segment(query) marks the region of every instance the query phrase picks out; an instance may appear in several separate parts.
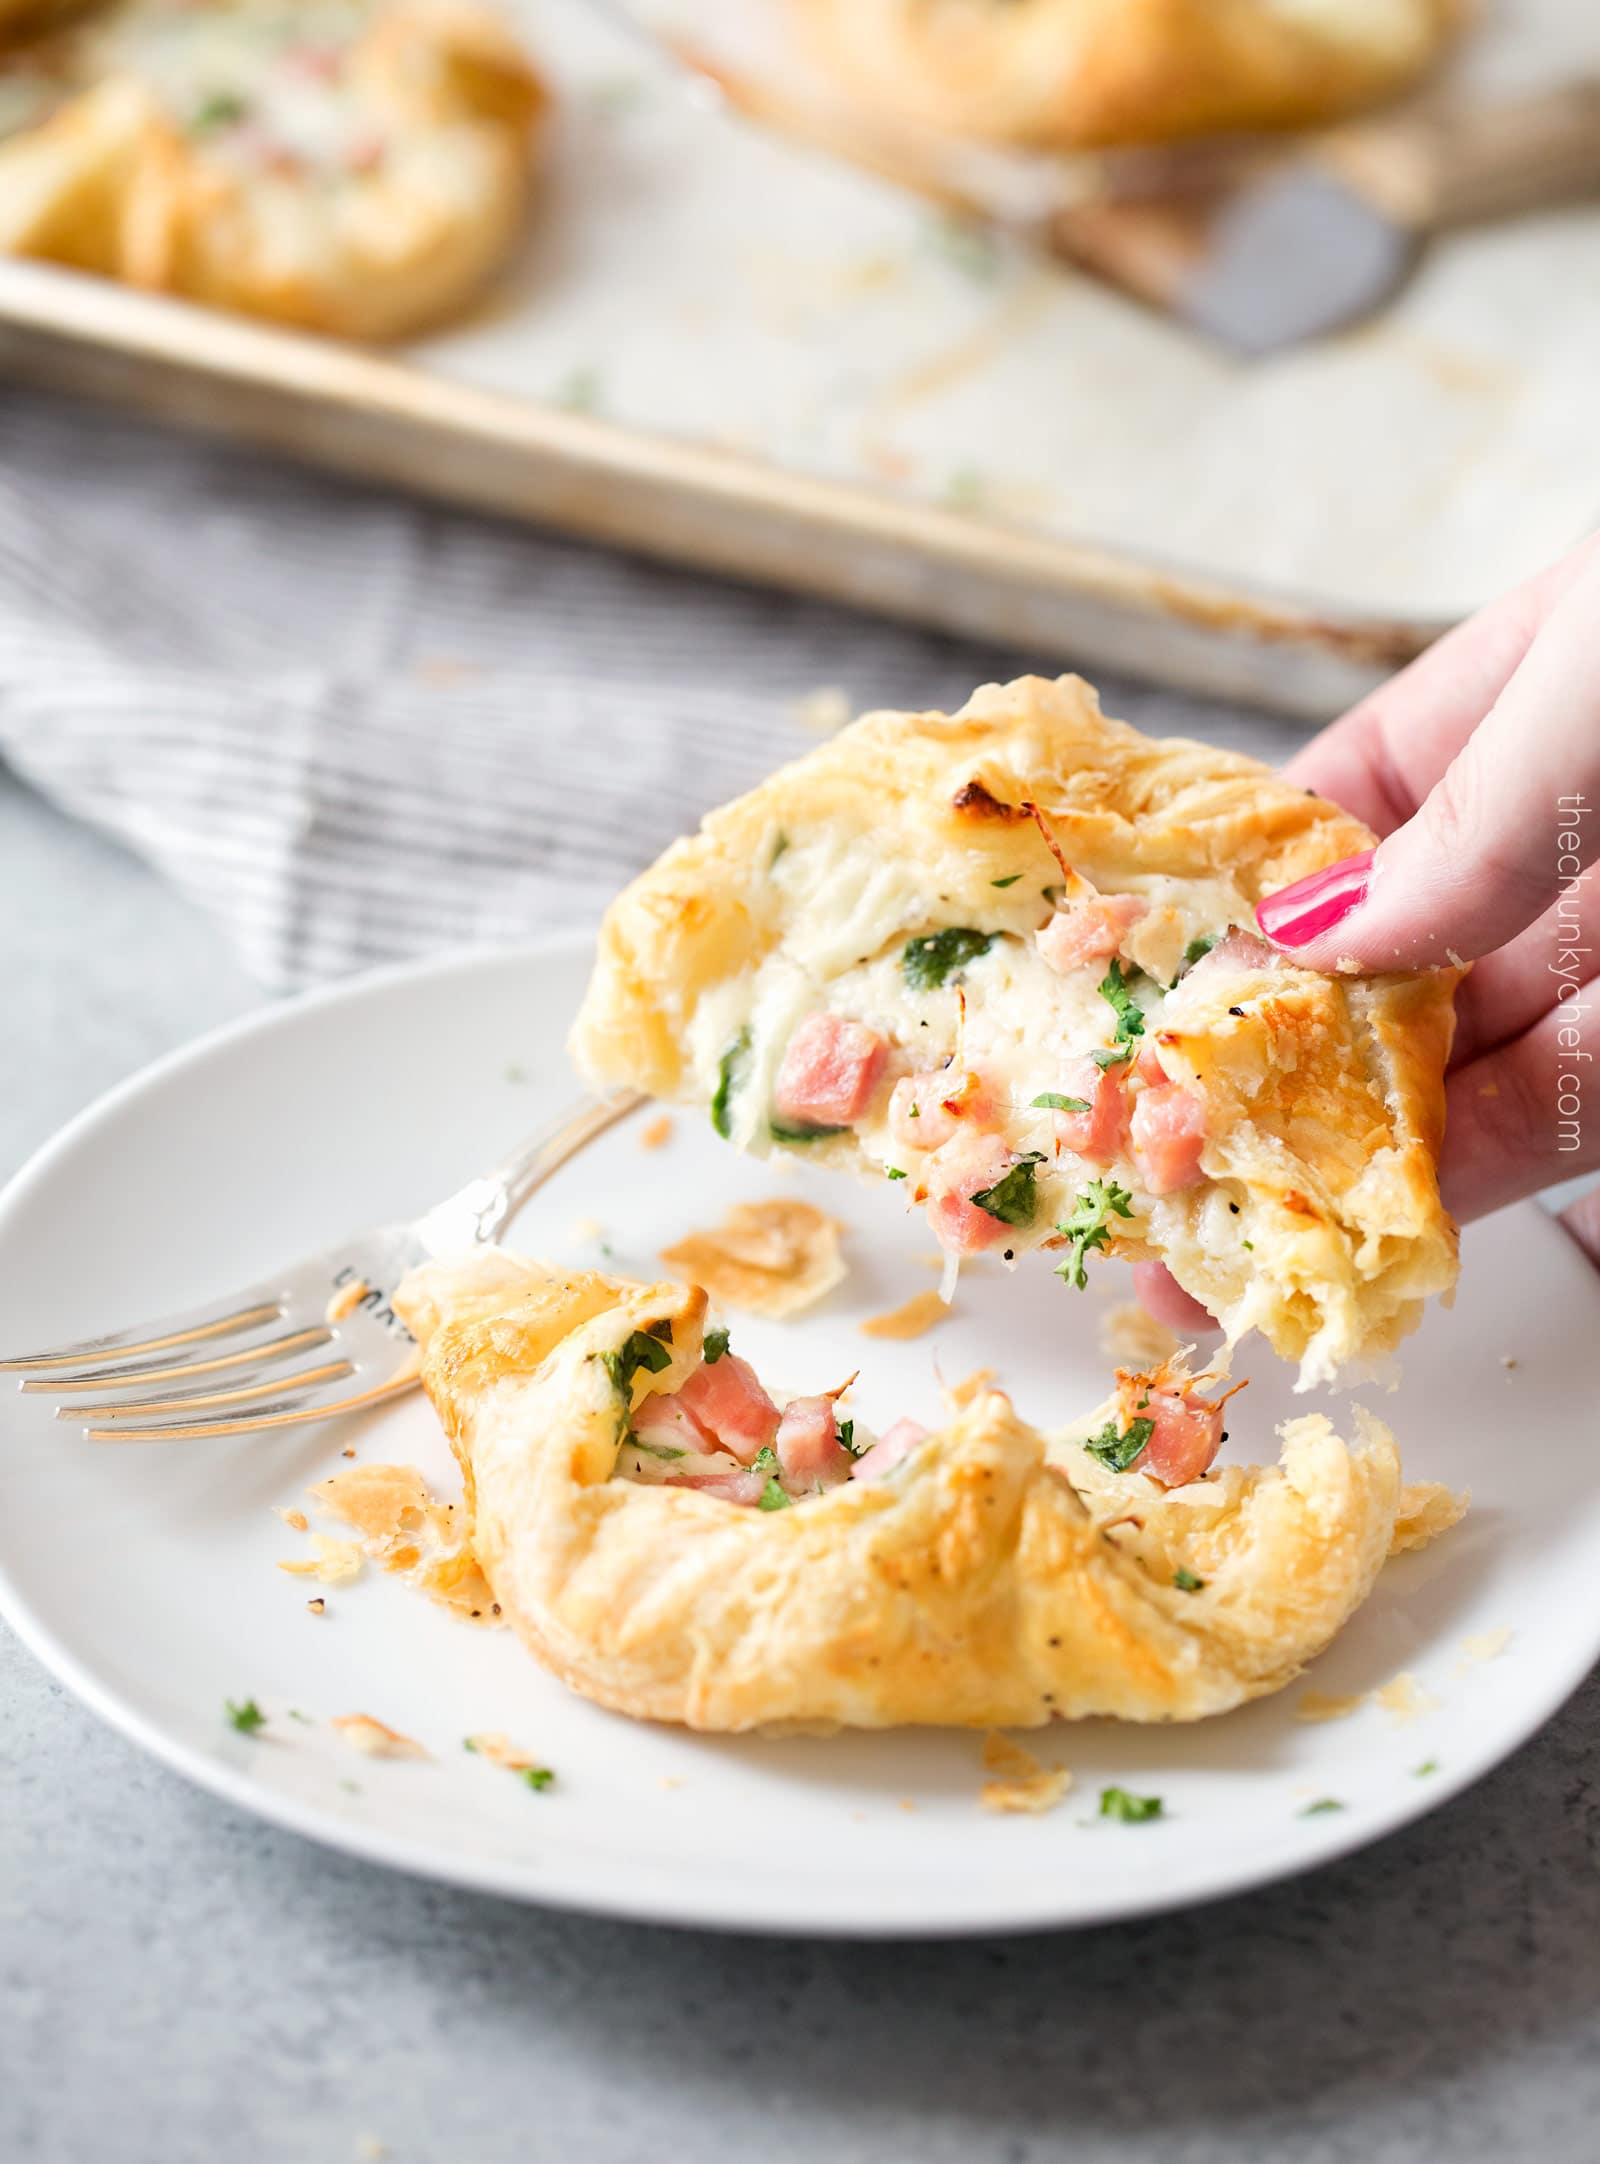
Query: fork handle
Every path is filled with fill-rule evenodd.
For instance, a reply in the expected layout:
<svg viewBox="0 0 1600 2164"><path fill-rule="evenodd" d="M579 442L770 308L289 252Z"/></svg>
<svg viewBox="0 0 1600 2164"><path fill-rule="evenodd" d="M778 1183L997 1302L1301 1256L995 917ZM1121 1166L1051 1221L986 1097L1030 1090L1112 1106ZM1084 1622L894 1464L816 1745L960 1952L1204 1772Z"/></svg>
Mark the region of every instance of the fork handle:
<svg viewBox="0 0 1600 2164"><path fill-rule="evenodd" d="M505 1159L487 1177L500 1191L499 1207L491 1222L485 1225L482 1237L491 1239L536 1191L586 1146L649 1101L641 1092L623 1089L599 1099L587 1100L560 1116L554 1124L541 1130Z"/></svg>
<svg viewBox="0 0 1600 2164"><path fill-rule="evenodd" d="M1420 113L1354 124L1330 134L1318 155L1391 216L1416 231L1437 231L1552 207L1600 194L1600 78L1588 78L1506 104Z"/></svg>

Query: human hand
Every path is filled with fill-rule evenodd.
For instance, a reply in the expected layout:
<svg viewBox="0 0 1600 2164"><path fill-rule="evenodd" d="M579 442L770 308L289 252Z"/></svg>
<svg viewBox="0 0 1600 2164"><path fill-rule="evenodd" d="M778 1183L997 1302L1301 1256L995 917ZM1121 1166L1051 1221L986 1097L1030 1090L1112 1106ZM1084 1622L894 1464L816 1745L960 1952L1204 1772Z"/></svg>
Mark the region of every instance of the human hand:
<svg viewBox="0 0 1600 2164"><path fill-rule="evenodd" d="M1467 621L1308 745L1286 768L1284 777L1342 805L1381 835L1377 851L1345 861L1262 900L1258 927L1298 963L1345 974L1475 963L1459 992L1440 1177L1444 1203L1463 1222L1600 1165L1600 1073L1583 1031L1597 988L1581 880L1600 853L1600 535ZM1211 1322L1157 1264L1136 1271L1137 1294L1151 1311L1186 1333ZM1567 1228L1600 1263L1600 1190L1588 1192L1564 1214Z"/></svg>

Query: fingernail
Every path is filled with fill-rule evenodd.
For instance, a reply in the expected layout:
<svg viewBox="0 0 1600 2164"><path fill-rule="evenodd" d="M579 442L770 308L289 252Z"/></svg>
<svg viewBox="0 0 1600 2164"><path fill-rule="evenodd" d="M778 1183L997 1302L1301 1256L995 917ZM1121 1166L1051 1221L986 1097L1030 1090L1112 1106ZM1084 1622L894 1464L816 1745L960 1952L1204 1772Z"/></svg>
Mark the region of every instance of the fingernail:
<svg viewBox="0 0 1600 2164"><path fill-rule="evenodd" d="M1277 945L1293 948L1303 946L1337 926L1363 902L1369 890L1374 853L1372 849L1341 861L1264 898L1257 906L1256 917L1260 931Z"/></svg>

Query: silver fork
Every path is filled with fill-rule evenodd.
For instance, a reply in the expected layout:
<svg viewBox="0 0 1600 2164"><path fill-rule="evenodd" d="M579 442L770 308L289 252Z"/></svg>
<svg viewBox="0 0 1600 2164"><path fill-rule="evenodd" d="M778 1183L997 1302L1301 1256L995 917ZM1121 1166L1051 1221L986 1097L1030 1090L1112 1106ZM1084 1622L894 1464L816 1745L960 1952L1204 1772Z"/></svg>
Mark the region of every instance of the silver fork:
<svg viewBox="0 0 1600 2164"><path fill-rule="evenodd" d="M580 1151L647 1101L628 1090L571 1108L498 1165L414 1221L370 1230L225 1298L123 1331L0 1361L0 1375L18 1374L21 1392L61 1398L56 1417L81 1421L90 1440L188 1440L311 1423L363 1410L416 1386L419 1362L413 1339L391 1304L394 1289L410 1267L488 1245L522 1204Z"/></svg>

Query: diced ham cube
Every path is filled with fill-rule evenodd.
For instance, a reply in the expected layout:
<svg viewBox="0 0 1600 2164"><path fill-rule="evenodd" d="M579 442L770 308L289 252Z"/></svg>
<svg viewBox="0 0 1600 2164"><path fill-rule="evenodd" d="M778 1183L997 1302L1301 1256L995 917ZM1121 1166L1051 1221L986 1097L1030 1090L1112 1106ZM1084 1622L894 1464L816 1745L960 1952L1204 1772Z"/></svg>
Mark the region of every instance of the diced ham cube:
<svg viewBox="0 0 1600 2164"><path fill-rule="evenodd" d="M654 1418L662 1418L669 1410L681 1410L713 1443L748 1465L761 1449L775 1443L780 1414L747 1361L727 1352L716 1363L704 1363L694 1371L677 1393L653 1398L640 1408L641 1417L649 1407Z"/></svg>
<svg viewBox="0 0 1600 2164"><path fill-rule="evenodd" d="M943 1247L958 1253L975 1253L1015 1239L1016 1229L974 1204L969 1197L996 1185L1010 1166L1012 1154L997 1134L975 1132L961 1133L937 1152L925 1171L930 1194L927 1216L931 1228Z"/></svg>
<svg viewBox="0 0 1600 2164"><path fill-rule="evenodd" d="M834 1127L851 1125L867 1107L882 1074L888 1049L884 1039L860 1023L820 1011L804 1017L791 1036L778 1074L773 1107L778 1118L797 1127Z"/></svg>
<svg viewBox="0 0 1600 2164"><path fill-rule="evenodd" d="M984 1077L975 1071L952 1066L903 1078L896 1084L890 1100L889 1125L895 1140L906 1147L932 1151L949 1141L963 1125L975 1126L992 1125L998 1109L995 1093Z"/></svg>
<svg viewBox="0 0 1600 2164"><path fill-rule="evenodd" d="M880 1481L919 1446L929 1433L921 1424L904 1416L891 1425L873 1446L854 1461L851 1475L856 1481L869 1483Z"/></svg>
<svg viewBox="0 0 1600 2164"><path fill-rule="evenodd" d="M1170 1082L1140 1092L1131 1115L1132 1150L1144 1188L1155 1197L1173 1193L1193 1185L1202 1178L1201 1155L1207 1136L1205 1106L1193 1092Z"/></svg>
<svg viewBox="0 0 1600 2164"><path fill-rule="evenodd" d="M1085 1113L1057 1112L1054 1131L1062 1147L1095 1164L1107 1165L1124 1152L1128 1134L1128 1106L1122 1068L1100 1069L1091 1058L1068 1062L1060 1079L1059 1094L1084 1100L1090 1108Z"/></svg>
<svg viewBox="0 0 1600 2164"><path fill-rule="evenodd" d="M656 1393L646 1397L634 1413L631 1430L645 1446L698 1455L716 1448L715 1440L686 1410L676 1394Z"/></svg>
<svg viewBox="0 0 1600 2164"><path fill-rule="evenodd" d="M1203 970L1209 974L1223 968L1256 971L1286 967L1286 957L1265 940L1252 933L1235 928L1198 960L1189 974L1191 978Z"/></svg>
<svg viewBox="0 0 1600 2164"><path fill-rule="evenodd" d="M758 1504L765 1490L768 1476L760 1473L738 1472L669 1475L660 1485L693 1490L735 1504L752 1507Z"/></svg>
<svg viewBox="0 0 1600 2164"><path fill-rule="evenodd" d="M1149 904L1139 897L1123 894L1090 896L1065 902L1037 935L1039 951L1049 965L1063 975L1083 967L1108 961L1118 950L1130 927L1147 913Z"/></svg>
<svg viewBox="0 0 1600 2164"><path fill-rule="evenodd" d="M1155 1389L1137 1415L1154 1420L1154 1431L1132 1469L1148 1474L1170 1489L1201 1478L1215 1459L1221 1444L1224 1407L1174 1389Z"/></svg>
<svg viewBox="0 0 1600 2164"><path fill-rule="evenodd" d="M804 1493L836 1486L849 1478L854 1459L838 1440L832 1399L824 1396L797 1398L785 1406L778 1426L775 1446L783 1485L790 1493Z"/></svg>

